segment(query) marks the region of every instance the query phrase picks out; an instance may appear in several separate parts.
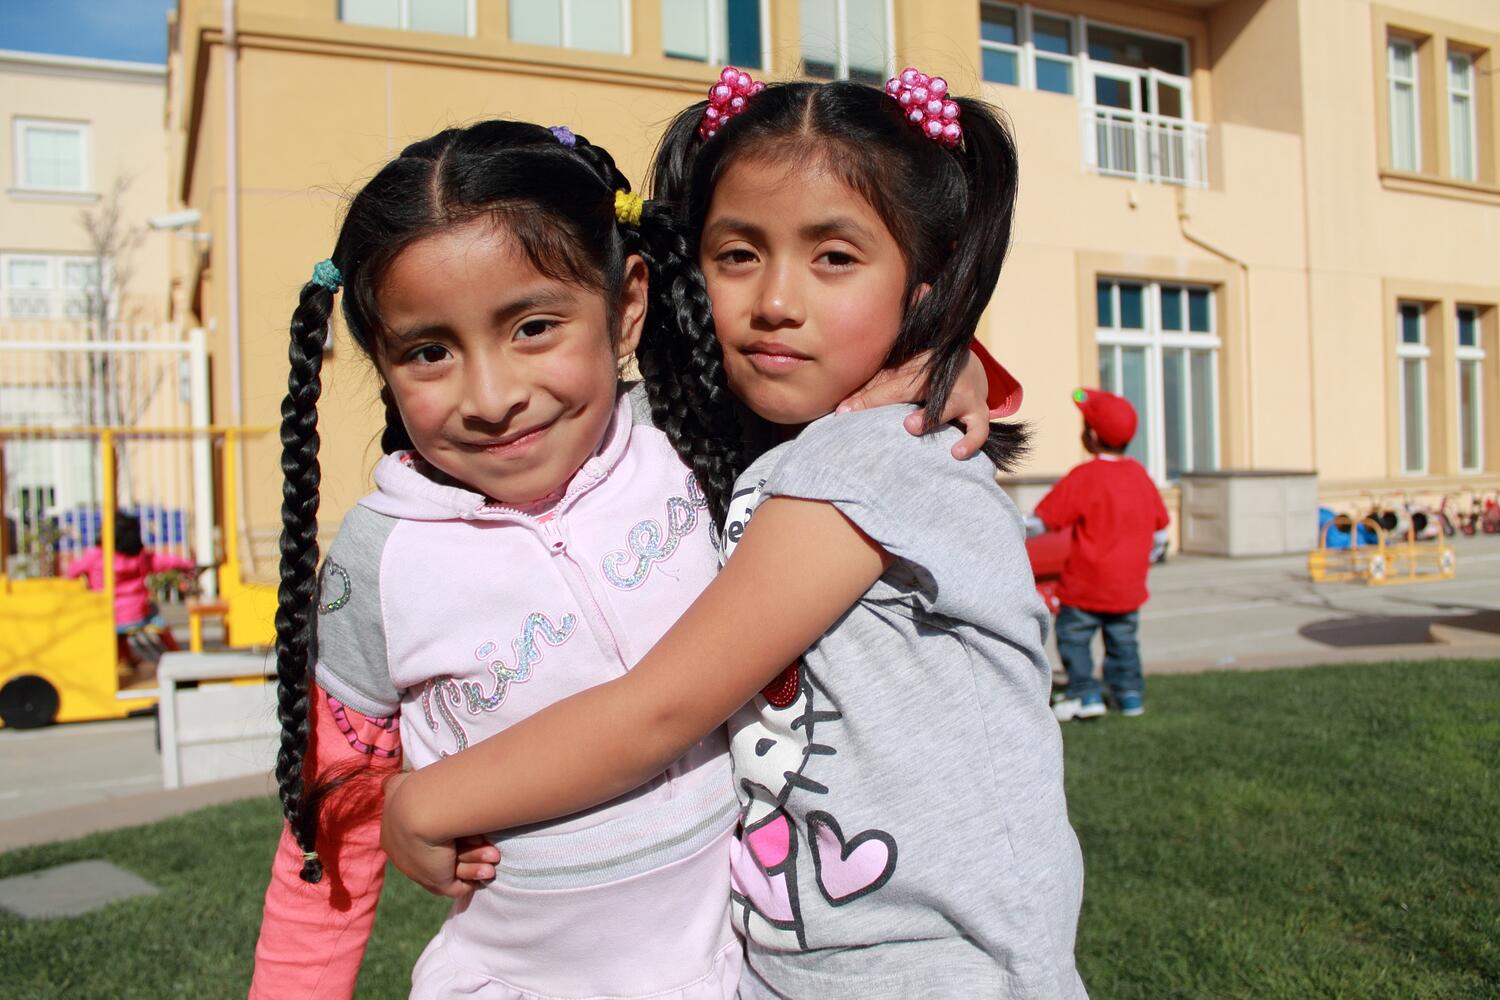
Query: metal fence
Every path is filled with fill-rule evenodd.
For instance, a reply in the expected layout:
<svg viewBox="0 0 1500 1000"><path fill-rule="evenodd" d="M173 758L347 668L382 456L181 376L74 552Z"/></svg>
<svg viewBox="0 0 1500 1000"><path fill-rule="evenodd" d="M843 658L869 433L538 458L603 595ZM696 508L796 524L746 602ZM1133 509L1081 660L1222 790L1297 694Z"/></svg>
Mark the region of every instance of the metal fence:
<svg viewBox="0 0 1500 1000"><path fill-rule="evenodd" d="M1129 177L1144 181L1203 188L1207 186L1207 127L1199 122L1108 107L1084 107L1081 112L1082 141L1086 168L1103 175Z"/></svg>

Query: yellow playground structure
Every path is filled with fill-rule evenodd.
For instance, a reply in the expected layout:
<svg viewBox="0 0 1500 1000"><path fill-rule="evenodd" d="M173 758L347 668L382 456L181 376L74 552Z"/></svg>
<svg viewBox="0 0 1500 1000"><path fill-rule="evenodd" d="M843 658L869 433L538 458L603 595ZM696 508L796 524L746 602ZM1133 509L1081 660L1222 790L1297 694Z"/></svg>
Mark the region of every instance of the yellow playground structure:
<svg viewBox="0 0 1500 1000"><path fill-rule="evenodd" d="M1391 534L1376 517L1366 517L1356 523L1352 518L1331 519L1320 529L1319 547L1308 554L1308 570L1313 582L1362 581L1371 586L1450 579L1456 576L1456 554L1440 531L1432 540L1419 540L1413 522L1407 519L1404 533ZM1347 546L1330 546L1330 534L1335 531L1348 534ZM1374 541L1363 540L1367 532L1373 535Z"/></svg>
<svg viewBox="0 0 1500 1000"><path fill-rule="evenodd" d="M23 728L62 722L119 718L153 707L156 689L150 680L123 688L117 660L117 636L114 619L114 513L117 497L116 448L125 442L194 442L198 462L222 469L217 503L223 561L210 557L216 565L217 595L188 605L193 649L201 649L203 617L222 617L228 644L235 648L266 646L274 641L275 586L246 581L242 569L237 504L237 458L240 439L265 433L270 428L201 426L150 428L90 427L64 428L0 427L0 515L5 515L4 450L15 443L73 439L96 444L100 491L99 544L103 552L104 589L88 590L86 581L52 576L25 578L11 576L7 532L0 529L0 720L5 726ZM211 446L221 446L222 462L212 463Z"/></svg>

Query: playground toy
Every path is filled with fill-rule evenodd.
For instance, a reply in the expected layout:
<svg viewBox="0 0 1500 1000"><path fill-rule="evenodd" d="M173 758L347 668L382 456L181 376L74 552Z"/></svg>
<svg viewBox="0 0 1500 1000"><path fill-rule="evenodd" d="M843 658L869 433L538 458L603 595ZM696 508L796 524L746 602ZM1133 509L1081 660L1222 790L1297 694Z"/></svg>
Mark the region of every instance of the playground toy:
<svg viewBox="0 0 1500 1000"><path fill-rule="evenodd" d="M114 518L102 516L100 544L105 553L103 590L89 591L84 581L57 578L13 579L8 572L5 532L0 531L0 723L12 728L29 728L60 722L121 718L154 707L157 690L150 681L121 688L114 616ZM198 619L209 612L224 617L227 638L239 649L273 643L276 588L244 581L240 559L235 467L238 439L267 432L270 428L210 427L149 428L0 428L0 509L5 503L3 450L7 441L20 439L97 438L100 459L101 511L115 510L115 443L120 439L203 437L222 442L224 449L222 497L224 562L218 569L218 600L204 609L189 608L195 649L202 646Z"/></svg>
<svg viewBox="0 0 1500 1000"><path fill-rule="evenodd" d="M1356 524L1352 518L1335 516L1326 519L1320 528L1318 548L1308 554L1308 571L1314 583L1363 580L1368 585L1429 581L1455 578L1457 557L1440 530L1430 540L1421 540L1414 517L1408 516L1396 521L1405 530L1399 541L1392 542L1386 520L1378 516L1366 516Z"/></svg>

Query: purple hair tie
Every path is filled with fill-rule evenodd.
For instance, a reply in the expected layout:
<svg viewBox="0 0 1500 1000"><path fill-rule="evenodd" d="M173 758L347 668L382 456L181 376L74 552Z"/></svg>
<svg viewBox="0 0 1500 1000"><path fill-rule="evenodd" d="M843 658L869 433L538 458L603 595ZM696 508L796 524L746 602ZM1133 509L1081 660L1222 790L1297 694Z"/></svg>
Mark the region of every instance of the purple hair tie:
<svg viewBox="0 0 1500 1000"><path fill-rule="evenodd" d="M899 75L888 80L884 91L900 104L909 123L918 128L929 138L949 148L958 147L964 132L959 122L960 106L948 97L948 82L940 77L930 77L913 67L907 67Z"/></svg>
<svg viewBox="0 0 1500 1000"><path fill-rule="evenodd" d="M557 126L552 126L548 129L559 143L567 147L571 148L575 146L577 138L570 128L566 126L559 125Z"/></svg>

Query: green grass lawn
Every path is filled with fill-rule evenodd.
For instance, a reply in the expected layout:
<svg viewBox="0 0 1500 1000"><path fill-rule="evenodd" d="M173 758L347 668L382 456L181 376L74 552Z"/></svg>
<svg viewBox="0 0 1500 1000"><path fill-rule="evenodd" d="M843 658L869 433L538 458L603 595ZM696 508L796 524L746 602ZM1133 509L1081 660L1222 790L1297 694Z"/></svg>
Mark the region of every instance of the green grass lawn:
<svg viewBox="0 0 1500 1000"><path fill-rule="evenodd" d="M1070 810L1085 851L1087 884L1077 952L1084 977L1094 998L1431 998L1500 997L1500 663L1431 662L1152 679L1146 717L1071 724L1066 729ZM160 896L124 902L83 918L30 923L0 916L0 997L234 997L247 987L266 869L280 820L274 801L256 800L206 810L158 824L0 855L0 878L85 858L105 858L156 883ZM398 877L389 883L359 989L364 998L404 997L409 969L446 908Z"/></svg>

